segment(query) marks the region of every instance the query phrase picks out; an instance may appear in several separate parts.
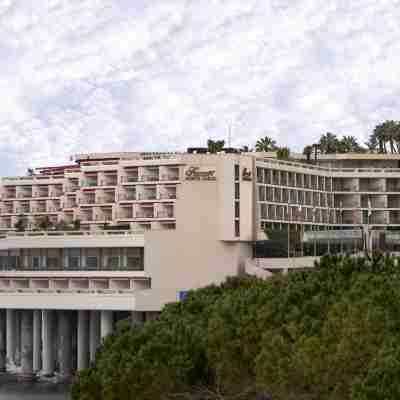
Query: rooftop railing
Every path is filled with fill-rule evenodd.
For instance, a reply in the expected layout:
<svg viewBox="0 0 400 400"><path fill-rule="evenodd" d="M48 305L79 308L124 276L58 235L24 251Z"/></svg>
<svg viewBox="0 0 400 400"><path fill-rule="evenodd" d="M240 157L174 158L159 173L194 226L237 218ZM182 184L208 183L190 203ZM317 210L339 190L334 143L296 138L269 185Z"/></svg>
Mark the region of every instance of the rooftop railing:
<svg viewBox="0 0 400 400"><path fill-rule="evenodd" d="M400 173L400 168L344 168L324 167L307 163L279 160L267 158L266 159L258 158L257 157L256 161L260 162L273 164L278 165L292 166L298 168L304 168L308 170L314 170L330 172L351 172L355 173L359 172L364 173Z"/></svg>
<svg viewBox="0 0 400 400"><path fill-rule="evenodd" d="M76 230L66 231L60 231L56 230L54 231L36 231L14 232L8 232L0 235L0 238L19 237L35 237L41 238L54 237L77 236L93 236L97 237L112 236L129 236L142 235L144 232L144 230L113 230L91 231Z"/></svg>

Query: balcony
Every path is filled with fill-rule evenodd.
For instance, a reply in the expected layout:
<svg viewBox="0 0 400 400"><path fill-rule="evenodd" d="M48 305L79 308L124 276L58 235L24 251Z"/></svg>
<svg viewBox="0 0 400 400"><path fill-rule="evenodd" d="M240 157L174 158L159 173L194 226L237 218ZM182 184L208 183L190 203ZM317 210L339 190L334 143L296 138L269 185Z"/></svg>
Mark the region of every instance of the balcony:
<svg viewBox="0 0 400 400"><path fill-rule="evenodd" d="M31 198L32 196L32 191L19 191L16 197L19 199L24 198Z"/></svg>
<svg viewBox="0 0 400 400"><path fill-rule="evenodd" d="M119 199L123 201L124 200L133 201L137 199L136 192L132 191L133 192L128 192L122 193L120 194Z"/></svg>
<svg viewBox="0 0 400 400"><path fill-rule="evenodd" d="M96 204L107 204L114 203L115 201L115 197L113 196L100 196L96 198Z"/></svg>
<svg viewBox="0 0 400 400"><path fill-rule="evenodd" d="M31 197L38 198L42 198L49 197L49 191L47 190L48 191L42 190L38 191L33 192L33 196Z"/></svg>
<svg viewBox="0 0 400 400"><path fill-rule="evenodd" d="M4 194L4 198L7 199L7 198L12 199L16 198L16 192L14 191L6 191Z"/></svg>
<svg viewBox="0 0 400 400"><path fill-rule="evenodd" d="M138 193L137 197L139 201L140 200L156 200L157 198L157 196L156 192L146 192L144 193Z"/></svg>
<svg viewBox="0 0 400 400"><path fill-rule="evenodd" d="M66 209L71 208L76 208L78 206L76 202L74 201L68 201L64 204L64 208Z"/></svg>
<svg viewBox="0 0 400 400"><path fill-rule="evenodd" d="M151 174L146 174L148 175L143 175L140 177L140 181L147 182L152 182L159 181L159 175Z"/></svg>
<svg viewBox="0 0 400 400"><path fill-rule="evenodd" d="M157 215L157 218L175 218L174 213L172 209L170 210L159 210L156 215Z"/></svg>
<svg viewBox="0 0 400 400"><path fill-rule="evenodd" d="M138 182L139 180L139 179L137 174L127 174L126 176L122 176L121 179L122 182L125 183L134 182Z"/></svg>
<svg viewBox="0 0 400 400"><path fill-rule="evenodd" d="M161 175L161 180L164 181L179 181L179 173L175 174L165 174Z"/></svg>
<svg viewBox="0 0 400 400"><path fill-rule="evenodd" d="M133 217L133 212L132 208L122 208L119 213L118 216L119 219L132 219Z"/></svg>
<svg viewBox="0 0 400 400"><path fill-rule="evenodd" d="M87 187L91 187L98 186L98 182L97 179L89 179L87 178L82 181L82 186Z"/></svg>
<svg viewBox="0 0 400 400"><path fill-rule="evenodd" d="M118 179L116 175L112 177L111 176L102 178L99 183L100 186L117 186L118 184Z"/></svg>
<svg viewBox="0 0 400 400"><path fill-rule="evenodd" d="M82 221L89 221L89 222L94 220L93 217L93 215L89 214L81 213L81 217Z"/></svg>
<svg viewBox="0 0 400 400"><path fill-rule="evenodd" d="M136 218L146 218L146 219L150 218L154 218L154 211L152 210L140 210L136 212Z"/></svg>
<svg viewBox="0 0 400 400"><path fill-rule="evenodd" d="M32 207L32 211L30 212L35 213L42 213L46 212L46 206L44 205L42 206L36 206Z"/></svg>
<svg viewBox="0 0 400 400"><path fill-rule="evenodd" d="M95 220L98 221L112 221L112 216L111 212L110 214L102 213L104 214L98 214L95 216Z"/></svg>
<svg viewBox="0 0 400 400"><path fill-rule="evenodd" d="M80 204L95 204L96 200L95 202L95 196L85 196L80 199Z"/></svg>

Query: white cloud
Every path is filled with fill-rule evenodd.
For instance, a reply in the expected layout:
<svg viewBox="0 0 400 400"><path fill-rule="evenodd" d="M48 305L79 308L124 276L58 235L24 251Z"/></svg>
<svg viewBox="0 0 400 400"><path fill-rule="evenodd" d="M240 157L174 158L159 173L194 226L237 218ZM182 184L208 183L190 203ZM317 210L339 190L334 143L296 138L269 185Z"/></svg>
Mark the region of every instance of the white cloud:
<svg viewBox="0 0 400 400"><path fill-rule="evenodd" d="M29 166L66 161L72 153L87 151L182 149L188 146L204 144L208 137L227 139L230 125L233 145L253 144L260 135L271 134L282 143L298 150L326 131L355 135L363 142L375 125L386 119L399 119L397 112L400 102L397 67L400 61L399 0L356 0L351 2L314 0L211 0L206 2L186 0L58 0L46 1L0 0L0 90L2 94L0 113L0 146L2 175L22 171Z"/></svg>

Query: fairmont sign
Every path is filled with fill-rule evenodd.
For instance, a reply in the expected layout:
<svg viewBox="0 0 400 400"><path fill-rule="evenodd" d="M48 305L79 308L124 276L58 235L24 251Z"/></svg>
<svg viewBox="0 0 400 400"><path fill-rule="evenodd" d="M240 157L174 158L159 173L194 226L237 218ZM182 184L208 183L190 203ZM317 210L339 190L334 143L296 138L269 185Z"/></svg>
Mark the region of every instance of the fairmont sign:
<svg viewBox="0 0 400 400"><path fill-rule="evenodd" d="M216 175L215 177L216 171L214 170L200 170L200 167L196 167L192 166L186 170L185 175L186 180L197 181L215 181L216 179Z"/></svg>

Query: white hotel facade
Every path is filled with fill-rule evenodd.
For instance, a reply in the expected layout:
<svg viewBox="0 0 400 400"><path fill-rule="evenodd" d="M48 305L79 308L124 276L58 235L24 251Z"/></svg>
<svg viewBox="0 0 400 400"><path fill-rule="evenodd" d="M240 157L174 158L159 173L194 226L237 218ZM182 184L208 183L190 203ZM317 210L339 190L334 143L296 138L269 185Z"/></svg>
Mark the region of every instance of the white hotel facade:
<svg viewBox="0 0 400 400"><path fill-rule="evenodd" d="M30 176L2 178L0 192L0 369L17 369L23 377L35 374L69 376L73 370L87 368L102 338L112 332L118 320L129 317L133 323L141 323L156 316L165 303L179 300L188 290L224 280L245 270L267 277L273 270L311 266L314 259L310 257L253 262L253 243L266 238L263 229L266 225L278 228L289 224L323 239L328 226L330 237L361 237L361 232L372 232L371 241L376 244L383 231L387 241L395 245L400 236L392 229L400 226L400 155L355 154L320 156L316 162L306 163L302 156L295 154L290 162L276 159L273 153L227 153L216 154L182 153L109 153L76 155L74 165L38 169ZM44 231L38 229L45 218L53 226ZM25 228L17 233L15 225Z"/></svg>

